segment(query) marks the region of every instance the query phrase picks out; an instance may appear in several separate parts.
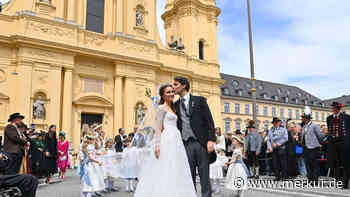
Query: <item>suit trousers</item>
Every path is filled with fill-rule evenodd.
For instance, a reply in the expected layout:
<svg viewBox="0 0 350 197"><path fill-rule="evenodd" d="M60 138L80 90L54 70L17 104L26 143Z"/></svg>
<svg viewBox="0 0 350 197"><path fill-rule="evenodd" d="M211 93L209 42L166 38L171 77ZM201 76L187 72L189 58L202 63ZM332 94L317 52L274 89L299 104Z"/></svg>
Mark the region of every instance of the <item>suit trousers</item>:
<svg viewBox="0 0 350 197"><path fill-rule="evenodd" d="M320 175L320 165L319 161L320 157L320 147L315 148L313 149L309 149L305 147L304 148L304 156L307 172L307 177L309 181L318 181L318 179Z"/></svg>
<svg viewBox="0 0 350 197"><path fill-rule="evenodd" d="M8 153L8 154L11 159L11 163L7 171L6 172L7 175L11 175L18 174L20 170L22 164L23 154L21 153Z"/></svg>
<svg viewBox="0 0 350 197"><path fill-rule="evenodd" d="M184 141L185 148L186 150L189 163L194 186L195 186L196 189L196 169L198 169L199 177L200 177L201 191L202 197L211 197L212 195L210 180L209 175L209 166L208 153L206 147L204 147L196 140L192 138L188 139L190 140Z"/></svg>
<svg viewBox="0 0 350 197"><path fill-rule="evenodd" d="M38 179L35 177L31 175L25 175L18 174L14 175L0 175L0 188L11 187L17 187L21 190L23 197L35 197L36 192L38 184Z"/></svg>
<svg viewBox="0 0 350 197"><path fill-rule="evenodd" d="M275 176L283 179L287 178L287 172L288 168L287 163L287 153L285 147L285 145L283 149L283 147L277 147L277 148L273 150L272 155L273 168L275 172Z"/></svg>

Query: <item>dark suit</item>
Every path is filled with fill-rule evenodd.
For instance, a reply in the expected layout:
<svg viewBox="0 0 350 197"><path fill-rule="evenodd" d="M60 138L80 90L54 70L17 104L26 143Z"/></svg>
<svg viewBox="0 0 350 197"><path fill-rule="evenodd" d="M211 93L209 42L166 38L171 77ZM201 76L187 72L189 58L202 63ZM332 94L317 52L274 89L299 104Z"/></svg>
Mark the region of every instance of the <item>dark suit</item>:
<svg viewBox="0 0 350 197"><path fill-rule="evenodd" d="M327 116L328 138L328 146L327 144L328 152L327 151L328 158L328 165L330 169L332 169L335 174L335 178L338 180L341 180L347 183L349 179L350 171L350 159L347 154L350 152L350 116L344 113L339 114L340 129L342 132L342 136L335 136L334 125L333 126L334 120L334 115ZM345 187L349 186L346 183Z"/></svg>
<svg viewBox="0 0 350 197"><path fill-rule="evenodd" d="M7 174L16 174L19 172L24 152L24 147L26 143L26 141L20 137L19 132L15 126L11 124L10 124L5 127L4 134L4 152L8 153L12 160L12 163L10 167L7 172Z"/></svg>
<svg viewBox="0 0 350 197"><path fill-rule="evenodd" d="M198 168L200 178L201 188L202 197L211 197L212 195L210 182L209 177L209 162L208 158L207 145L208 141L216 142L215 129L214 122L208 105L206 99L203 97L190 95L190 97L187 108L187 111L189 111L189 116L190 126L196 139L190 138L184 142L190 166L194 185L196 181L196 169ZM181 104L179 100L175 103L175 107L178 118L177 125L181 133L183 133L182 126Z"/></svg>
<svg viewBox="0 0 350 197"><path fill-rule="evenodd" d="M123 152L123 143L122 138L120 134L119 133L116 137L115 135L115 148L116 152Z"/></svg>

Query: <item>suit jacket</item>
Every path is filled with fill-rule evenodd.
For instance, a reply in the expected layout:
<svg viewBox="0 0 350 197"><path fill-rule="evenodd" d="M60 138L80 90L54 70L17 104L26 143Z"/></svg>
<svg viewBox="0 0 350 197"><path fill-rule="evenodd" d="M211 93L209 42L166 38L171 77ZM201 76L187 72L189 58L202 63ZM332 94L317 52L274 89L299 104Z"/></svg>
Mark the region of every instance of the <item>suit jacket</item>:
<svg viewBox="0 0 350 197"><path fill-rule="evenodd" d="M188 103L190 118L190 124L195 136L196 136L200 144L206 147L209 140L210 141L216 142L215 128L214 123L210 109L205 98L200 96L196 96L190 95L189 105ZM174 103L176 104L175 105L176 113L178 117L177 124L178 129L182 132L182 123L180 110L181 110L180 104L180 100L179 100Z"/></svg>
<svg viewBox="0 0 350 197"><path fill-rule="evenodd" d="M116 137L115 135L115 148L116 152L123 152L123 142L121 137L119 133Z"/></svg>
<svg viewBox="0 0 350 197"><path fill-rule="evenodd" d="M303 127L302 132L301 142L303 142L303 139L305 139L305 146L309 149L313 149L321 146L320 142L322 142L325 138L326 137L324 133L321 132L321 130L320 126L312 122Z"/></svg>
<svg viewBox="0 0 350 197"><path fill-rule="evenodd" d="M341 128L344 136L344 167L346 167L348 171L349 169L350 171L350 156L349 158L347 154L350 152L350 117L349 115L344 113L340 113L339 115ZM335 148L333 144L329 142L328 145L327 151L328 159L328 164L330 168L336 167L334 166L335 156ZM331 115L327 117L327 121L328 133L330 135L332 131L333 127L333 121L334 117L335 116ZM327 139L331 140L331 137Z"/></svg>
<svg viewBox="0 0 350 197"><path fill-rule="evenodd" d="M21 139L16 127L11 124L10 124L6 126L4 132L4 152L11 153L17 153L22 154L24 151L24 147L26 143L26 141L22 139Z"/></svg>

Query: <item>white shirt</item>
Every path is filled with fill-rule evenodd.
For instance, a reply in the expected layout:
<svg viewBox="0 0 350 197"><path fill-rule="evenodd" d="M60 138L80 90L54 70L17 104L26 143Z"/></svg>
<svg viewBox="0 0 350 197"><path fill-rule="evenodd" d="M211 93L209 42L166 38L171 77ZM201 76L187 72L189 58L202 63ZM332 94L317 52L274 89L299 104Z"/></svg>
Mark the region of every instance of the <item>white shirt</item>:
<svg viewBox="0 0 350 197"><path fill-rule="evenodd" d="M190 93L189 92L183 97L181 98L184 99L184 103L186 107L186 109L188 109L190 98Z"/></svg>
<svg viewBox="0 0 350 197"><path fill-rule="evenodd" d="M225 136L223 135L219 136L217 136L218 140L217 148L219 148L225 150L226 150L225 141Z"/></svg>

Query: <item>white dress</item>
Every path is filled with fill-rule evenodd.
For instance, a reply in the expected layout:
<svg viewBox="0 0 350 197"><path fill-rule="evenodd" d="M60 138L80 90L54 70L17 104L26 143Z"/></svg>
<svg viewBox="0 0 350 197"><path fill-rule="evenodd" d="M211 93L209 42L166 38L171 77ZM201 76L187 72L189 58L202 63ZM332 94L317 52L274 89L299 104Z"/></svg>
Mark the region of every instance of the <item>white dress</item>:
<svg viewBox="0 0 350 197"><path fill-rule="evenodd" d="M177 127L177 116L173 113L169 111L162 105L157 111L157 121L158 123L156 131L156 136L161 139L156 140L160 148L160 158L156 160L154 152L149 157L145 162L145 165L140 173L139 180L134 197L197 197L196 192L193 184L186 152L185 149L180 132ZM159 133L162 129L159 128L163 128L163 133Z"/></svg>
<svg viewBox="0 0 350 197"><path fill-rule="evenodd" d="M210 174L209 174L211 179L223 179L223 169L224 165L228 162L228 158L226 156L217 154L217 159L214 163L210 164Z"/></svg>
<svg viewBox="0 0 350 197"><path fill-rule="evenodd" d="M247 173L243 165L244 165L242 158L242 153L241 149L235 149L233 153L232 158L236 157L237 156L238 157L235 163L230 164L227 174L225 186L227 189L234 190L238 190L247 189Z"/></svg>
<svg viewBox="0 0 350 197"><path fill-rule="evenodd" d="M128 178L132 179L137 178L138 173L137 156L137 148L135 147L126 147L125 149L124 147L123 153L121 165L121 177L126 179Z"/></svg>
<svg viewBox="0 0 350 197"><path fill-rule="evenodd" d="M97 172L100 167L97 163L91 161L87 162L87 163L85 167L89 181L87 181L84 179L82 179L81 184L82 188L82 192L92 192L101 191L105 189L104 178ZM87 148L87 152L84 155L84 159L87 159L88 155L88 154L92 154L92 158L96 158L96 153L95 146L90 144ZM83 165L82 162L81 165Z"/></svg>
<svg viewBox="0 0 350 197"><path fill-rule="evenodd" d="M103 166L104 170L104 177L105 179L109 177L118 178L120 177L120 159L118 159L118 152L117 154L113 147L112 149L108 149L107 148L106 153L104 156L104 162Z"/></svg>

